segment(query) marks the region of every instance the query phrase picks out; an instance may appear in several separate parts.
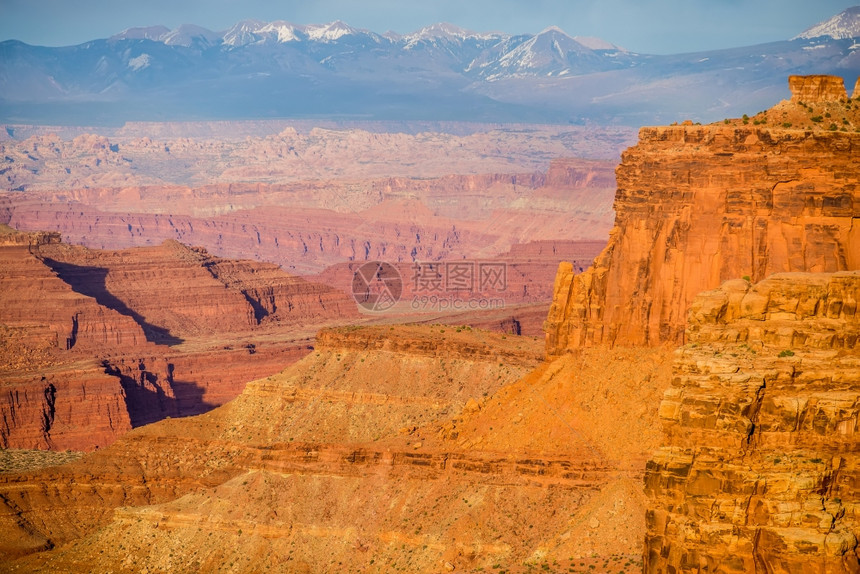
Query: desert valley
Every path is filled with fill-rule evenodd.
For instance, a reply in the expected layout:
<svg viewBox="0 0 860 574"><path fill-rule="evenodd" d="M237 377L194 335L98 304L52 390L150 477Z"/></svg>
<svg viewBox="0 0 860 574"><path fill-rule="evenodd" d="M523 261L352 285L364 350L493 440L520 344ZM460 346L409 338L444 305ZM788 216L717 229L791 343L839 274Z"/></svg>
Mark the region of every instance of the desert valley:
<svg viewBox="0 0 860 574"><path fill-rule="evenodd" d="M805 573L860 572L860 70L857 32L820 51L841 74L783 74L784 98L734 117L631 128L626 120L652 111L638 108L616 122L518 122L373 118L136 120L117 126L7 122L0 144L0 572L492 572ZM99 44L100 51L127 41L161 55L183 44L148 28ZM458 47L498 74L496 38ZM243 45L265 46L271 31L259 25ZM36 111L5 94L8 114ZM801 54L808 42L828 43L815 33L791 43ZM616 47L582 55L593 66ZM630 71L650 65L625 52ZM23 50L6 45L8 69ZM839 15L860 25L860 8ZM295 32L300 39L314 38L310 27Z"/></svg>

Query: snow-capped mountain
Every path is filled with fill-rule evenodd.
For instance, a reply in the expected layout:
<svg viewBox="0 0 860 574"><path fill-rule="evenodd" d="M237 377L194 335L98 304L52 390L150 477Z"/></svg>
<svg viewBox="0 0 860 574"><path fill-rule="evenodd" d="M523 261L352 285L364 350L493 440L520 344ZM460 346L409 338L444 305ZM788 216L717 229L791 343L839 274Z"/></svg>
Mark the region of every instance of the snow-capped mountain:
<svg viewBox="0 0 860 574"><path fill-rule="evenodd" d="M809 28L794 38L792 39L810 39L822 37L827 37L835 39L843 39L860 38L860 6L854 6L827 20Z"/></svg>
<svg viewBox="0 0 860 574"><path fill-rule="evenodd" d="M310 40L321 42L334 42L346 36L353 36L363 34L377 36L369 31L362 30L358 30L338 20L324 25L313 25L305 27L305 32Z"/></svg>
<svg viewBox="0 0 860 574"><path fill-rule="evenodd" d="M257 20L244 20L237 23L221 35L223 45L236 47L250 45L265 39L265 35L261 30L268 25L267 23Z"/></svg>
<svg viewBox="0 0 860 574"><path fill-rule="evenodd" d="M477 71L484 78L491 81L509 77L538 76L560 76L587 71L598 71L604 67L603 58L556 27L550 27L531 37L525 36L512 37L501 42L477 60L471 63L467 69Z"/></svg>
<svg viewBox="0 0 860 574"><path fill-rule="evenodd" d="M0 42L0 123L107 122L168 119L226 119L238 117L357 117L387 119L459 119L495 121L664 123L679 119L714 120L762 109L787 96L786 77L790 74L839 74L853 87L860 72L860 48L856 39L859 8L853 8L809 30L796 39L754 46L668 56L638 55L597 37L571 36L554 26L535 34L515 35L469 31L443 22L403 35L391 32L381 35L340 22L304 25L283 21L245 20L219 32L187 24L171 30L163 26L131 28L109 38L61 48L36 47L12 40Z"/></svg>
<svg viewBox="0 0 860 574"><path fill-rule="evenodd" d="M167 45L171 45L189 47L195 44L195 43L203 47L208 47L216 45L221 42L221 35L202 27L188 24L185 24L174 30L170 31L158 39Z"/></svg>
<svg viewBox="0 0 860 574"><path fill-rule="evenodd" d="M221 43L225 46L238 47L264 43L269 44L281 44L293 42L305 42L328 43L336 42L346 37L365 37L377 41L381 40L380 36L368 30L354 28L341 21L336 21L321 25L298 25L282 20L270 22L265 22L254 20L246 20L238 23L221 34Z"/></svg>
<svg viewBox="0 0 860 574"><path fill-rule="evenodd" d="M491 41L500 41L509 37L509 35L498 33L479 33L471 30L467 30L446 22L441 22L423 28L413 33L399 37L406 47L410 47L420 42L437 42L441 41L455 43L461 43L468 40Z"/></svg>

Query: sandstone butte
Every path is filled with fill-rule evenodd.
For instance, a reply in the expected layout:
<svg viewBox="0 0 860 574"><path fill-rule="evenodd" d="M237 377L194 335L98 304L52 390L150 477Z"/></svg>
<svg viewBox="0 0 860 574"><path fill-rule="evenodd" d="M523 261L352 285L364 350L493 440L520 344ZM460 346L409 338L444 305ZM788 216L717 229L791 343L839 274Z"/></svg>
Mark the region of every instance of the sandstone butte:
<svg viewBox="0 0 860 574"><path fill-rule="evenodd" d="M858 572L857 420L860 400L857 245L857 109L827 78L791 78L795 98L758 115L711 126L645 128L618 168L617 225L592 270L576 275L564 264L557 275L544 352L533 339L437 325L346 328L322 331L315 351L281 373L250 383L236 400L197 417L167 420L132 430L109 447L70 464L0 476L0 571L169 571L412 572L561 570L631 572Z"/></svg>
<svg viewBox="0 0 860 574"><path fill-rule="evenodd" d="M774 273L798 271L833 272L860 268L860 227L857 223L860 196L860 99L848 100L842 79L823 76L791 77L792 99L750 118L707 126L687 125L641 128L638 144L624 152L617 170L616 219L607 246L587 272L575 276L569 267L563 267L556 278L554 303L546 323L548 355L557 356L568 348L592 345L653 345L682 343L687 310L696 294L718 286L725 280L747 277L756 282Z"/></svg>
<svg viewBox="0 0 860 574"><path fill-rule="evenodd" d="M665 437L645 470L647 502L644 566L645 572L860 572L856 420L860 413L859 290L860 269L860 144L858 102L848 99L841 77L790 77L792 99L753 117L705 127L687 125L642 129L639 144L624 154L618 170L617 219L607 247L590 270L576 277L563 265L556 279L556 294L547 325L547 353L552 358L574 349L602 344L655 346L685 343L673 362L671 383L658 410Z"/></svg>

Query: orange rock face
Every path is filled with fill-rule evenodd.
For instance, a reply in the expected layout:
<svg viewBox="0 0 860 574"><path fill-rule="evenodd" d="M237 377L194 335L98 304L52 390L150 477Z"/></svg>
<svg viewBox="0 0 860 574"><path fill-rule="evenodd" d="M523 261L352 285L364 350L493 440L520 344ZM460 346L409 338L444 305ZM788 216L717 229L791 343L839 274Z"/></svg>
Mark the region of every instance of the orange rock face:
<svg viewBox="0 0 860 574"><path fill-rule="evenodd" d="M645 480L649 504L645 550L645 572L781 572L816 573L857 572L860 525L860 465L857 421L860 414L860 311L860 271L827 274L780 273L752 286L745 280L728 281L721 288L701 294L692 305L686 345L675 358L673 381L659 408L665 434L663 444L648 464Z"/></svg>
<svg viewBox="0 0 860 574"><path fill-rule="evenodd" d="M0 426L0 447L89 450L105 446L133 427L162 419L204 412L239 395L246 381L275 372L306 354L316 325L357 315L355 304L346 294L287 275L275 265L220 259L171 241L151 248L116 251L96 251L60 244L58 234L18 233L7 229L0 237Z"/></svg>
<svg viewBox="0 0 860 574"><path fill-rule="evenodd" d="M860 232L856 223L860 210L860 173L857 162L860 133L821 129L796 129L741 125L643 127L638 144L624 153L617 171L616 220L607 246L588 272L574 276L569 267L563 267L557 276L553 306L546 323L548 355L555 357L571 347L604 343L623 345L652 345L682 342L687 309L697 293L717 286L725 280L747 276L756 281L776 272L799 271L831 272L860 268Z"/></svg>
<svg viewBox="0 0 860 574"><path fill-rule="evenodd" d="M646 572L859 572L860 566L858 508L860 475L856 421L860 413L860 321L860 236L856 223L860 214L860 172L856 158L860 145L860 114L846 99L840 78L792 78L793 99L754 116L710 126L688 125L641 129L639 145L625 152L617 172L616 222L607 247L590 270L578 275L569 263L560 265L546 327L549 358L579 356L584 348L607 343L622 346L656 346L688 343L675 356L672 382L659 408L664 440L647 465L645 480L648 505L644 556Z"/></svg>
<svg viewBox="0 0 860 574"><path fill-rule="evenodd" d="M844 81L842 78L836 76L822 75L793 75L789 77L789 86L792 96L792 101L797 102L809 102L832 101L844 100L847 96Z"/></svg>

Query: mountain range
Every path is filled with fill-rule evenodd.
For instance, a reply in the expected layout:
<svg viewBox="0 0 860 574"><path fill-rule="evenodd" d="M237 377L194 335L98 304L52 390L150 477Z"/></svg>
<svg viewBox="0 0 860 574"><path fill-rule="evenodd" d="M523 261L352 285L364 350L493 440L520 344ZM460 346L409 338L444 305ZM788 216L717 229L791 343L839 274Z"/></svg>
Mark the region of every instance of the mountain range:
<svg viewBox="0 0 860 574"><path fill-rule="evenodd" d="M329 118L391 120L457 120L511 122L652 124L687 119L713 121L756 111L788 95L785 79L788 74L835 74L845 78L850 90L860 71L860 6L847 10L789 40L746 47L676 55L657 56L631 52L599 38L572 37L554 26L533 35L477 33L441 22L407 35L379 34L337 21L323 25L299 25L283 21L242 21L225 31L215 32L190 24L171 30L162 26L129 29L111 37L66 47L42 47L11 40L0 43L0 123L113 124L137 120L151 121L268 118Z"/></svg>

